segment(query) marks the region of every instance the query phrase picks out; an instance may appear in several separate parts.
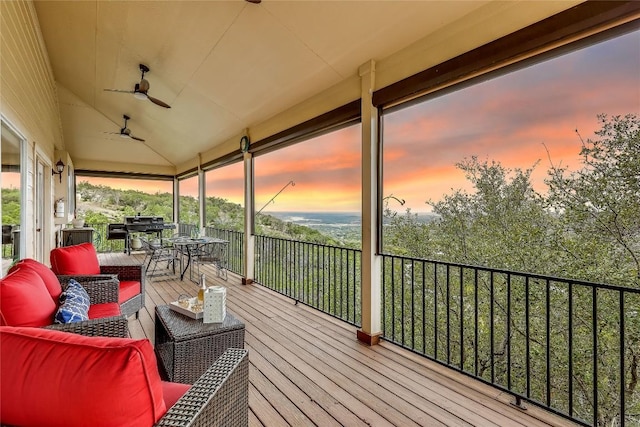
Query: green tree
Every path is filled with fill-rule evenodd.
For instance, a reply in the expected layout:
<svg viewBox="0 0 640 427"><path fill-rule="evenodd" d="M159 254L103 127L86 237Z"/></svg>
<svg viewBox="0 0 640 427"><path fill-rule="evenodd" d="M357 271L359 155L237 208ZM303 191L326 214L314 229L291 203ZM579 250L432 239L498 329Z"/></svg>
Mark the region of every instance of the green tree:
<svg viewBox="0 0 640 427"><path fill-rule="evenodd" d="M551 166L547 183L549 187L548 204L558 215L560 228L555 248L564 256L559 256L557 264L565 275L640 289L640 117L630 114L625 116L598 116L602 128L596 132L597 139L584 141L580 152L582 167L576 171L568 171L566 167ZM640 406L637 390L638 366L640 362L640 323L637 314L640 310L640 299L636 294L625 297L626 311L617 316L621 309L620 302L610 295L600 295L602 309L597 317L599 358L605 362L600 365L598 385L600 409L598 424L609 425L619 420L617 413L621 398L626 398L627 414L638 413ZM624 357L626 375L620 380L616 359L610 356L620 351L619 330L622 320L626 320ZM616 380L625 383L625 396L609 392L608 382ZM576 310L576 316L579 321L590 320L590 306L586 303L583 310ZM588 389L593 380L576 373L576 386ZM585 360L579 347L576 352L576 360ZM588 396L589 389L582 393Z"/></svg>
<svg viewBox="0 0 640 427"><path fill-rule="evenodd" d="M548 263L549 231L552 218L544 208L543 199L533 188L530 179L533 168L525 170L518 169L512 170L505 168L496 161L481 162L474 156L456 165L471 183L475 191L471 193L459 190L437 202L428 201L440 219L432 223L434 249L441 257L450 261L514 270L538 271Z"/></svg>
<svg viewBox="0 0 640 427"><path fill-rule="evenodd" d="M605 115L598 116L603 128L595 133L599 139L583 141L581 153L582 167L576 171L568 171L566 167L552 166L547 181L549 187L548 204L559 216L562 228L556 246L566 255L562 257L564 272L572 277L579 277L599 282L611 283L640 288L640 117L631 114L623 117L619 116L609 118Z"/></svg>

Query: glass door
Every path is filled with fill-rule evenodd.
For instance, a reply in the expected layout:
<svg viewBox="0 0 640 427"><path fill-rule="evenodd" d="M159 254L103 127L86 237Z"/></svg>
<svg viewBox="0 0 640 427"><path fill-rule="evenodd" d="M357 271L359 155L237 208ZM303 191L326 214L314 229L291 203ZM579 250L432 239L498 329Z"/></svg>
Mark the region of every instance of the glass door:
<svg viewBox="0 0 640 427"><path fill-rule="evenodd" d="M20 259L24 250L22 242L25 238L21 234L21 226L24 220L25 211L24 206L24 180L22 174L25 139L9 124L2 119L0 133L1 138L0 149L1 170L0 181L2 224L2 275L6 274L8 268L14 260Z"/></svg>

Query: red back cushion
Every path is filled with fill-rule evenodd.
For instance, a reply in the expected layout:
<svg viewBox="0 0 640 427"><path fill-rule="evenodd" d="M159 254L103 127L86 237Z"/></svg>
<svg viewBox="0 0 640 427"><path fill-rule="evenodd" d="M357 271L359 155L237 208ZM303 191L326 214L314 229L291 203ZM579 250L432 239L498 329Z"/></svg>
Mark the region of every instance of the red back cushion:
<svg viewBox="0 0 640 427"><path fill-rule="evenodd" d="M0 368L2 405L0 405L0 418L3 424L27 426L134 426L138 427L151 426L166 412L161 383L152 346L147 339L139 340L105 337L89 337L52 330L29 328L0 327L0 357L2 361Z"/></svg>
<svg viewBox="0 0 640 427"><path fill-rule="evenodd" d="M61 284L53 271L45 265L33 259L28 258L21 260L12 266L8 271L11 272L18 268L29 268L33 270L41 277L53 300L57 303L62 292Z"/></svg>
<svg viewBox="0 0 640 427"><path fill-rule="evenodd" d="M56 248L50 252L50 260L53 272L59 275L91 275L100 274L100 267L96 251L92 243L83 243L78 245Z"/></svg>
<svg viewBox="0 0 640 427"><path fill-rule="evenodd" d="M25 268L18 268L0 280L0 325L41 327L52 324L57 305L51 297L42 279L33 269Z"/></svg>

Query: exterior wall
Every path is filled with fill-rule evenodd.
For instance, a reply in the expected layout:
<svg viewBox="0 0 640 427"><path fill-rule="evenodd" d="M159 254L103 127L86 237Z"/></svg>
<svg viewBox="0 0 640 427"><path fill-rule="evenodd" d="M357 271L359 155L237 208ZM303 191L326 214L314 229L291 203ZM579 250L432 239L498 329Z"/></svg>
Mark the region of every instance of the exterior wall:
<svg viewBox="0 0 640 427"><path fill-rule="evenodd" d="M5 120L26 139L26 164L22 166L24 177L26 199L24 222L20 227L23 234L24 256L35 257L35 203L44 203L45 220L41 227L46 232L44 254L48 254L55 243L55 232L53 222L53 183L50 174L45 173L44 201L35 201L35 163L38 155L47 166L55 163L54 154L55 149L64 149L64 145L55 80L53 75L35 11L31 1L0 1L0 32L1 36L0 55L0 112Z"/></svg>

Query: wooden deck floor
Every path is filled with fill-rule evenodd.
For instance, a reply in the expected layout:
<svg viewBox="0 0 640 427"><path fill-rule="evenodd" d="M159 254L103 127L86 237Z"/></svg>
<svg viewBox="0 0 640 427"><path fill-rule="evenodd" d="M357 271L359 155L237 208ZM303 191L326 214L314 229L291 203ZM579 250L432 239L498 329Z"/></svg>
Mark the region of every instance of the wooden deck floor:
<svg viewBox="0 0 640 427"><path fill-rule="evenodd" d="M219 282L212 269L206 269L208 284L222 284L227 287L227 309L246 323L245 347L250 353L249 418L250 426L448 426L571 426L575 425L536 407L523 411L509 404L510 398L497 390L436 364L387 342L369 347L356 341L356 328L308 307L300 305L259 285L242 285L239 277L230 273L227 282ZM146 286L146 306L138 319L130 318L129 325L132 337L154 339L154 307L176 300L180 293L195 295L198 286L186 277L183 282L173 274L148 278ZM100 254L102 264L140 263L143 255Z"/></svg>

